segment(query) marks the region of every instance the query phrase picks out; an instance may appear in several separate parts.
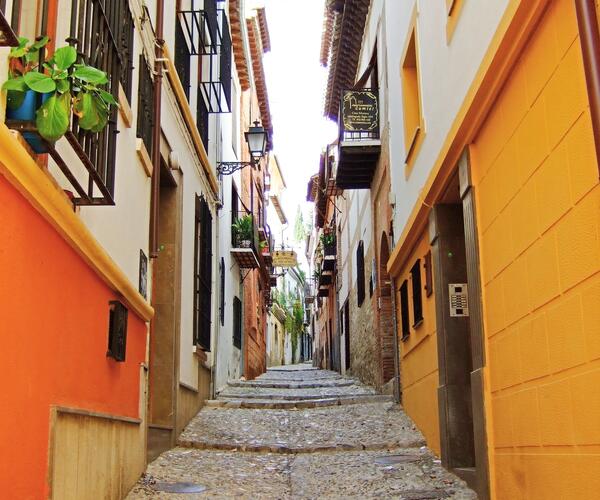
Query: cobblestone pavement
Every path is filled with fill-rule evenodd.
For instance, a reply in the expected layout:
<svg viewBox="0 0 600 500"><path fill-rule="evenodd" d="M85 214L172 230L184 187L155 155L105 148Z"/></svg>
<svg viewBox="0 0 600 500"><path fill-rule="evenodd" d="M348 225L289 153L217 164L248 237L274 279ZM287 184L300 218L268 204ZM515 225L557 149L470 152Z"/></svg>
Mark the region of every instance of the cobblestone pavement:
<svg viewBox="0 0 600 500"><path fill-rule="evenodd" d="M350 379L345 379L334 373L315 369L306 365L295 365L291 367L272 369L254 381L232 383L225 394L235 388L235 397L244 401L244 386L251 401L258 391L279 400L286 394L302 400L311 400L308 395L323 401L323 394L332 395L341 389L353 388L349 393L357 400L349 406L329 397L327 406L301 409L272 409L265 405L255 409L219 407L206 407L192 420L179 439L179 447L164 453L148 467L145 477L137 484L126 499L131 500L150 498L188 499L201 498L241 498L290 499L321 498L390 498L419 500L443 498L462 500L475 499L476 495L460 479L444 470L437 459L425 446L423 437L399 406L389 401L369 402L374 392ZM207 488L202 492L185 494L161 491L180 487L184 485ZM272 383L295 386L303 385L301 392L294 388L269 387Z"/></svg>

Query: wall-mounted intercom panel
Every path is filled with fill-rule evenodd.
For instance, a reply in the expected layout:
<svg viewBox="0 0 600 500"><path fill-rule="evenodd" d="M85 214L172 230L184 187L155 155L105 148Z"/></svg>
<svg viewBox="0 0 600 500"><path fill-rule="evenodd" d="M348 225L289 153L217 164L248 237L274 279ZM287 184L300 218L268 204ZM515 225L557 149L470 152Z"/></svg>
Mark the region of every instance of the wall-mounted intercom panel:
<svg viewBox="0 0 600 500"><path fill-rule="evenodd" d="M468 317L469 315L467 287L467 283L455 283L453 284L449 284L449 295L450 317Z"/></svg>

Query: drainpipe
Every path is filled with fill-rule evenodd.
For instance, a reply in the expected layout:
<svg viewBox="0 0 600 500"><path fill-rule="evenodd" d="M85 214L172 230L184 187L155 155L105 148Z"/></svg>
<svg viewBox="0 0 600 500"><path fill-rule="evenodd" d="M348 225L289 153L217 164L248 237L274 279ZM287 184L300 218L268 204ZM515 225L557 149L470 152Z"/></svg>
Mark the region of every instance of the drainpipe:
<svg viewBox="0 0 600 500"><path fill-rule="evenodd" d="M401 403L400 365L400 353L399 351L396 306L396 295L395 280L392 275L390 278L391 283L392 301L393 338L394 350L394 398L397 403Z"/></svg>
<svg viewBox="0 0 600 500"><path fill-rule="evenodd" d="M152 157L153 171L151 187L150 239L150 258L158 257L159 204L160 182L160 167L161 115L161 103L163 52L163 23L164 0L156 0L155 56L154 71L155 75L154 82L153 104L154 108L154 118Z"/></svg>
<svg viewBox="0 0 600 500"><path fill-rule="evenodd" d="M593 129L597 161L600 160L600 38L597 14L595 4L595 0L575 0L575 4L584 66ZM599 166L599 175L600 173L600 163Z"/></svg>

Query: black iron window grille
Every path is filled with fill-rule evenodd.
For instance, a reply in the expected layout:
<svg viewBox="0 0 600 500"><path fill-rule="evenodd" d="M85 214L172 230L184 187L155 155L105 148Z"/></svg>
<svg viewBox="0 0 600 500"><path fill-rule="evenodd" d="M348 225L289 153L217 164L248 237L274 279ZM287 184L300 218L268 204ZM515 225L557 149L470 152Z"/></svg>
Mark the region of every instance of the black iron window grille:
<svg viewBox="0 0 600 500"><path fill-rule="evenodd" d="M211 314L212 292L211 288L212 276L212 217L207 201L202 197L196 195L195 220L195 241L194 264L194 323L193 342L207 352L211 350Z"/></svg>
<svg viewBox="0 0 600 500"><path fill-rule="evenodd" d="M236 242L236 233L233 228L233 224L236 222L239 217L239 199L237 190L234 183L232 181L232 190L231 197L232 195L231 206L231 222L232 226L231 237L231 241L232 247Z"/></svg>
<svg viewBox="0 0 600 500"><path fill-rule="evenodd" d="M120 301L111 301L109 304L109 327L108 344L107 357L112 357L117 361L124 362L126 357L127 322L128 316L128 310Z"/></svg>
<svg viewBox="0 0 600 500"><path fill-rule="evenodd" d="M357 302L359 308L362 304L365 298L365 280L364 257L364 244L362 240L361 240L358 245L356 253L357 285Z"/></svg>
<svg viewBox="0 0 600 500"><path fill-rule="evenodd" d="M138 100L137 123L136 133L137 137L142 139L149 155L152 155L153 141L154 113L153 86L152 73L143 55L140 55L139 62L139 77Z"/></svg>
<svg viewBox="0 0 600 500"><path fill-rule="evenodd" d="M408 293L408 285L407 280L404 280L399 290L400 292L401 323L402 333L402 340L406 340L410 334L409 308Z"/></svg>
<svg viewBox="0 0 600 500"><path fill-rule="evenodd" d="M181 19L181 26L185 31L185 36L190 43L190 55L199 57L199 99L204 99L207 113L226 113L231 112L231 92L232 46L228 20L225 10L217 8L217 0L205 0L202 10L182 10L178 12Z"/></svg>
<svg viewBox="0 0 600 500"><path fill-rule="evenodd" d="M224 259L225 258L221 257L220 262L220 318L221 326L224 326L225 320L225 264Z"/></svg>
<svg viewBox="0 0 600 500"><path fill-rule="evenodd" d="M233 345L239 349L241 349L242 339L242 302L238 297L234 297L233 302Z"/></svg>
<svg viewBox="0 0 600 500"><path fill-rule="evenodd" d="M422 301L421 278L421 274L420 259L417 259L414 265L411 269L412 292L413 298L413 318L414 322L413 327L417 326L421 323L423 319L422 310Z"/></svg>
<svg viewBox="0 0 600 500"><path fill-rule="evenodd" d="M190 92L190 66L191 62L190 58L191 56L189 47L184 32L183 28L180 21L176 19L175 36L175 66L187 99L189 102Z"/></svg>
<svg viewBox="0 0 600 500"><path fill-rule="evenodd" d="M134 21L129 6L128 0L119 0L119 6L118 15L115 21L115 29L118 29L117 39L119 44L119 51L122 59L120 81L128 101L131 102L132 92L132 76L134 67L133 63L134 51Z"/></svg>
<svg viewBox="0 0 600 500"><path fill-rule="evenodd" d="M79 56L89 64L106 72L110 79L108 90L117 98L119 79L115 75L121 76L127 64L121 53L121 43L114 28L120 25L126 0L72 0L71 6L70 37L67 41L77 49ZM79 204L114 204L113 197L114 190L117 128L117 108L113 107L107 125L102 132L94 133L79 128L77 117L73 117L71 130L72 134L67 133L66 137L90 173L90 179L87 196L88 202ZM103 196L95 197L94 183Z"/></svg>
<svg viewBox="0 0 600 500"><path fill-rule="evenodd" d="M201 94L200 89L197 98L196 121L196 125L200 136L204 146L206 150L208 150L209 132L209 112L204 99Z"/></svg>

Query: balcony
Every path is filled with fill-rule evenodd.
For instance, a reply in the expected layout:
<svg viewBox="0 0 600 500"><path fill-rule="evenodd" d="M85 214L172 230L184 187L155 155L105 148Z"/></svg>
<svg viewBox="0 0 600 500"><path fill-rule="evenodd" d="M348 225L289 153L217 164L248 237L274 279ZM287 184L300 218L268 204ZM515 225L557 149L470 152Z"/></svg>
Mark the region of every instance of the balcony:
<svg viewBox="0 0 600 500"><path fill-rule="evenodd" d="M335 186L342 189L369 189L380 154L381 146L379 131L378 91L374 89L361 89L359 90L346 90L342 92L340 111L338 158L337 172L335 178Z"/></svg>
<svg viewBox="0 0 600 500"><path fill-rule="evenodd" d="M49 170L61 185L71 191L71 199L74 205L114 205L114 195L117 131L117 108L113 106L108 115L108 122L104 128L93 132L80 126L79 119L74 113L69 116L70 128L56 143L48 141L40 135L34 119L15 116L6 119L7 127L20 133L32 148L32 153L40 154L48 153L53 161L49 165ZM117 2L111 12L105 11L103 3L98 0L71 0L70 34L66 41L77 50L77 62L84 62L106 73L110 80L105 89L117 100L120 84L126 92L130 91L131 61L132 23L128 2ZM41 94L36 94L36 110L41 104ZM43 48L40 53L41 60L46 60Z"/></svg>
<svg viewBox="0 0 600 500"><path fill-rule="evenodd" d="M232 256L236 261L241 269L257 269L260 265L258 254L259 242L257 229L254 216L248 213L242 212L236 219L233 225L233 247L230 252Z"/></svg>
<svg viewBox="0 0 600 500"><path fill-rule="evenodd" d="M199 91L208 113L226 113L231 112L231 82L232 60L232 44L227 16L223 9L217 9L217 0L205 0L202 10L181 10L177 12L179 16L190 55L199 57L200 74Z"/></svg>

